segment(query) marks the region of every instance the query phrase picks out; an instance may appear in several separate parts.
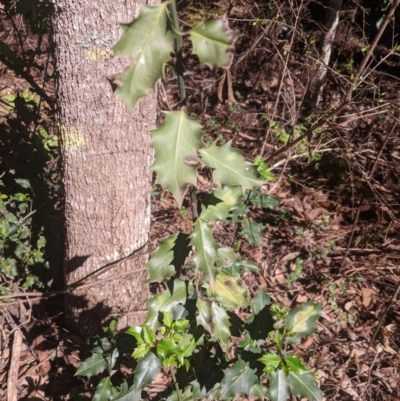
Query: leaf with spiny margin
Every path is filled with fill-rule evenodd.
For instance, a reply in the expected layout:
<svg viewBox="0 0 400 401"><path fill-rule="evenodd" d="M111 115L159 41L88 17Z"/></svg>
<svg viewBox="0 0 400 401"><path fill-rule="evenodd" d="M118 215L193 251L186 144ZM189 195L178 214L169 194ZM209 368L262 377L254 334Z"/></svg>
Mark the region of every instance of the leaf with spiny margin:
<svg viewBox="0 0 400 401"><path fill-rule="evenodd" d="M246 259L238 259L233 262L232 266L228 267L229 268L224 268L224 271L234 276L238 276L243 272L257 272L259 271L259 267L255 264Z"/></svg>
<svg viewBox="0 0 400 401"><path fill-rule="evenodd" d="M191 241L191 245L195 247L195 251L193 255L193 259L196 265L197 269L204 273L203 280L208 282L213 290L215 283L215 278L217 271L215 264L218 258L218 245L213 237L211 228L209 226L205 221L199 218L194 225L193 233L190 235Z"/></svg>
<svg viewBox="0 0 400 401"><path fill-rule="evenodd" d="M286 339L286 343L290 344L294 344L299 342L303 338L312 334L317 330L316 321L320 315L322 306L321 303L315 304L308 302L303 304L297 309L289 312L286 322L285 326L288 332L288 335Z"/></svg>
<svg viewBox="0 0 400 401"><path fill-rule="evenodd" d="M219 273L216 277L215 287L212 295L213 295L220 305L224 307L229 310L233 310L239 307L244 307L249 305L246 296L246 291L244 287L242 287L234 277L223 273Z"/></svg>
<svg viewBox="0 0 400 401"><path fill-rule="evenodd" d="M321 401L323 397L323 393L315 384L314 376L312 372L301 374L290 371L288 375L288 383L292 394L297 397L305 397L313 401Z"/></svg>
<svg viewBox="0 0 400 401"><path fill-rule="evenodd" d="M93 401L108 401L118 395L118 390L111 384L110 377L106 377L101 380L97 386L96 389L95 393L93 397Z"/></svg>
<svg viewBox="0 0 400 401"><path fill-rule="evenodd" d="M309 371L304 364L298 357L291 355L285 355L285 362L290 371L300 374L309 373Z"/></svg>
<svg viewBox="0 0 400 401"><path fill-rule="evenodd" d="M124 380L121 386L121 388L119 393L116 397L111 400L116 401L141 401L142 399L141 395L143 390L139 390L135 389L134 385L133 385L129 387L129 386L126 380Z"/></svg>
<svg viewBox="0 0 400 401"><path fill-rule="evenodd" d="M157 328L158 324L158 316L159 312L167 312L173 314L176 304L185 304L187 297L187 292L188 290L186 284L183 280L175 279L168 282L167 289L163 292L158 294L152 298L148 300L148 314L144 324L148 326L153 330Z"/></svg>
<svg viewBox="0 0 400 401"><path fill-rule="evenodd" d="M264 289L260 289L255 295L254 297L251 305L253 314L257 315L258 314L267 306L271 305L271 301L269 295L265 293Z"/></svg>
<svg viewBox="0 0 400 401"><path fill-rule="evenodd" d="M250 245L257 245L261 246L262 242L262 235L265 229L264 225L256 222L252 219L245 217L243 220L243 229L241 230L241 234L247 239Z"/></svg>
<svg viewBox="0 0 400 401"><path fill-rule="evenodd" d="M153 171L157 172L157 183L173 194L180 208L188 185L197 186L196 166L191 165L184 161L190 158L197 159L197 150L203 145L200 139L203 134L201 124L195 119L190 117L182 111L176 112L164 112L166 117L164 123L156 129L151 131L152 135L151 145L155 151L155 160L151 168Z"/></svg>
<svg viewBox="0 0 400 401"><path fill-rule="evenodd" d="M161 371L162 363L159 357L152 352L148 352L145 357L140 360L136 367L135 372L135 382L134 387L135 392L144 388L153 381L157 374Z"/></svg>
<svg viewBox="0 0 400 401"><path fill-rule="evenodd" d="M190 31L190 35L193 45L193 53L197 55L201 64L206 64L211 67L222 67L230 65L231 58L228 53L228 50L232 42L232 33L229 29L227 20L221 19L210 19L205 21L201 21L197 26Z"/></svg>
<svg viewBox="0 0 400 401"><path fill-rule="evenodd" d="M205 300L198 298L196 302L196 306L198 311L198 313L196 317L196 321L197 325L199 325L203 326L203 328L211 333L212 329L210 324L212 320L211 305L211 301Z"/></svg>
<svg viewBox="0 0 400 401"><path fill-rule="evenodd" d="M121 83L123 85L116 90L116 94L120 96L124 101L129 111L132 112L138 100L149 93L154 86L157 80L162 77L164 65L170 60L170 53L174 51L174 42L175 34L169 28L169 19L167 10L168 2L155 6L148 6L142 5L138 18L129 24L120 24L123 34L113 49L117 55L126 56L133 60L133 64L121 73L117 74L111 78L116 84Z"/></svg>
<svg viewBox="0 0 400 401"><path fill-rule="evenodd" d="M150 254L150 259L147 266L149 273L149 280L147 280L147 283L161 282L168 277L172 276L175 272L175 267L171 263L174 257L173 250L178 233L176 233L160 241L160 244L155 251Z"/></svg>
<svg viewBox="0 0 400 401"><path fill-rule="evenodd" d="M85 376L89 378L93 376L96 376L109 367L107 361L102 354L93 354L80 365L75 374L75 376Z"/></svg>
<svg viewBox="0 0 400 401"><path fill-rule="evenodd" d="M257 177L257 170L255 166L250 163L245 161L240 151L231 147L231 142L228 142L219 148L214 144L207 148L203 148L199 150L204 164L213 169L213 178L215 183L220 186L225 185L241 186L243 189L247 189L257 187L264 185L267 182Z"/></svg>
<svg viewBox="0 0 400 401"><path fill-rule="evenodd" d="M270 384L267 394L271 401L287 401L289 394L289 385L288 380L283 370L279 370L271 373L268 377Z"/></svg>
<svg viewBox="0 0 400 401"><path fill-rule="evenodd" d="M230 324L229 317L226 311L226 309L220 306L216 302L212 302L210 310L211 316L212 317L211 322L211 329L210 334L219 340L221 348L225 351L227 350L231 336L230 329L229 330Z"/></svg>
<svg viewBox="0 0 400 401"><path fill-rule="evenodd" d="M239 359L239 361L233 366L225 370L224 371L224 378L221 384L222 386L222 391L221 398L230 397L239 397L243 395L248 395L250 392L252 387L257 384L260 384L254 370L250 368L249 363Z"/></svg>
<svg viewBox="0 0 400 401"><path fill-rule="evenodd" d="M213 197L222 201L215 204L210 204L205 208L203 210L200 216L202 219L210 221L226 221L230 215L230 211L234 208L238 206L243 196L242 192L240 187L234 187L225 186L216 189L213 194Z"/></svg>
<svg viewBox="0 0 400 401"><path fill-rule="evenodd" d="M245 198L254 205L263 208L267 208L272 209L277 206L279 206L280 202L279 199L276 198L270 195L267 195L260 192L262 191L249 191L249 196Z"/></svg>

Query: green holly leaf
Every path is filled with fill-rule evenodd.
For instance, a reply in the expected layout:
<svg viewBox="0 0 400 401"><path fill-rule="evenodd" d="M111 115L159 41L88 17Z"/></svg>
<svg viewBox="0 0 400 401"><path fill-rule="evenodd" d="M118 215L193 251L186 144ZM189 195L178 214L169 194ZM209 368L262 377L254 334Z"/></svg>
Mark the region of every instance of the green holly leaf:
<svg viewBox="0 0 400 401"><path fill-rule="evenodd" d="M285 356L285 362L290 371L300 374L309 373L309 371L304 364L298 357L292 355L289 355Z"/></svg>
<svg viewBox="0 0 400 401"><path fill-rule="evenodd" d="M289 312L286 322L285 327L287 328L288 334L286 341L289 344L293 344L299 342L303 338L312 334L317 330L316 325L316 321L320 315L322 304L315 304L308 302L303 304L297 309Z"/></svg>
<svg viewBox="0 0 400 401"><path fill-rule="evenodd" d="M255 295L253 299L251 304L252 308L252 312L256 315L260 313L264 308L270 305L271 305L271 301L269 295L265 293L264 289L260 289Z"/></svg>
<svg viewBox="0 0 400 401"><path fill-rule="evenodd" d="M150 277L147 283L161 282L175 273L175 266L171 263L174 259L174 253L175 249L176 241L178 237L179 233L176 233L160 241L160 244L155 251L150 254L150 259L147 265L149 272ZM180 268L181 266L177 267Z"/></svg>
<svg viewBox="0 0 400 401"><path fill-rule="evenodd" d="M257 178L257 171L255 166L245 161L240 151L231 147L231 142L228 142L221 147L218 147L214 144L207 148L203 148L199 150L203 161L206 165L214 169L213 174L214 181L218 186L227 185L235 185L240 186L244 189L249 189L254 187L258 187L265 184L265 181Z"/></svg>
<svg viewBox="0 0 400 401"><path fill-rule="evenodd" d="M108 364L107 361L102 354L94 354L87 359L80 365L75 374L75 376L85 376L89 378L93 376L96 376L108 368Z"/></svg>
<svg viewBox="0 0 400 401"><path fill-rule="evenodd" d="M210 323L212 322L212 318L211 307L212 302L208 300L204 300L200 298L198 298L196 302L196 306L198 311L198 313L196 317L196 321L197 325L201 325L206 330L211 333L212 329L212 327Z"/></svg>
<svg viewBox="0 0 400 401"><path fill-rule="evenodd" d="M117 74L111 78L116 84L121 83L123 85L115 91L124 101L129 111L132 112L138 100L142 97L148 94L150 90L154 87L157 80L162 77L164 65L170 60L170 53L174 51L174 36L173 31L169 29L169 21L167 9L168 3L166 2L156 6L146 6L142 5L138 18L129 24L120 24L123 31L123 35L113 49L117 55L129 57L133 62L124 72Z"/></svg>
<svg viewBox="0 0 400 401"><path fill-rule="evenodd" d="M193 257L193 259L198 269L204 273L203 281L208 281L212 289L215 287L215 278L217 271L215 264L218 258L218 243L213 239L212 231L208 224L200 218L199 218L194 225L193 233L190 236L191 240L190 244L196 248Z"/></svg>
<svg viewBox="0 0 400 401"><path fill-rule="evenodd" d="M270 385L267 394L271 401L287 401L289 394L289 385L288 380L283 370L279 370L268 375Z"/></svg>
<svg viewBox="0 0 400 401"><path fill-rule="evenodd" d="M248 362L244 362L244 361L240 359L235 365L228 369L224 370L224 378L221 384L222 386L222 391L221 398L228 397L238 397L249 394L252 387L257 384L260 384L254 370L251 369Z"/></svg>
<svg viewBox="0 0 400 401"><path fill-rule="evenodd" d="M155 130L152 131L152 138L151 145L155 151L155 160L150 169L157 172L157 183L172 193L181 208L183 200L188 185L197 186L196 165L192 165L191 160L200 160L197 156L197 150L203 145L200 139L203 134L201 124L195 119L190 117L182 111L177 112L164 112L166 117L164 123Z"/></svg>
<svg viewBox="0 0 400 401"><path fill-rule="evenodd" d="M230 65L231 58L228 54L228 50L232 42L231 38L232 36L230 29L229 31L227 20L221 19L210 19L206 21L202 21L194 28L190 31L190 35L193 45L193 53L198 56L201 64L206 64L211 67L221 67Z"/></svg>
<svg viewBox="0 0 400 401"><path fill-rule="evenodd" d="M271 373L273 372L280 366L281 362L281 358L276 354L267 354L258 359L258 361L259 361L265 365L265 368L262 370L267 373Z"/></svg>
<svg viewBox="0 0 400 401"><path fill-rule="evenodd" d="M200 216L203 220L214 221L227 221L229 216L232 209L238 206L243 196L240 187L234 187L224 186L221 188L217 188L213 193L212 197L217 200L222 200L222 202L218 202L214 204L210 204L205 208L203 205L204 208ZM207 199L203 203L205 206Z"/></svg>
<svg viewBox="0 0 400 401"><path fill-rule="evenodd" d="M280 200L270 195L266 195L262 193L260 192L262 191L251 190L253 191L249 191L247 200L252 203L254 205L262 208L266 208L272 209L280 205Z"/></svg>
<svg viewBox="0 0 400 401"><path fill-rule="evenodd" d="M136 390L134 385L133 384L130 388L128 385L126 380L124 380L121 386L121 389L118 395L114 398L111 399L114 401L140 401L142 400L141 393L142 395L142 390Z"/></svg>
<svg viewBox="0 0 400 401"><path fill-rule="evenodd" d="M229 310L233 310L239 307L244 307L249 305L246 297L247 293L244 287L241 286L235 278L231 276L224 273L219 273L216 277L215 287L212 294L219 303L220 305Z"/></svg>
<svg viewBox="0 0 400 401"><path fill-rule="evenodd" d="M199 312L197 319L197 324L201 325L214 337L220 341L221 348L225 350L228 346L231 335L229 327L231 326L229 319L226 309L220 306L215 302L210 303L209 301L198 299L197 301L197 305Z"/></svg>
<svg viewBox="0 0 400 401"><path fill-rule="evenodd" d="M110 377L107 377L102 379L97 386L96 389L95 393L93 397L93 401L108 401L118 395L118 390L111 384Z"/></svg>
<svg viewBox="0 0 400 401"><path fill-rule="evenodd" d="M142 389L152 382L158 373L161 371L162 363L159 357L152 352L148 352L145 357L141 359L136 367L134 374L134 390L137 391Z"/></svg>
<svg viewBox="0 0 400 401"><path fill-rule="evenodd" d="M144 324L145 325L154 330L158 325L158 318L159 312L167 312L173 314L176 305L180 303L185 304L187 297L188 289L186 284L183 280L177 279L168 282L168 288L163 292L158 294L152 298L148 302L148 314Z"/></svg>
<svg viewBox="0 0 400 401"><path fill-rule="evenodd" d="M259 271L259 267L257 265L250 261L246 259L238 259L233 262L232 266L229 267L224 269L227 273L232 275L235 276L239 276L241 273L246 272L251 272L251 273Z"/></svg>
<svg viewBox="0 0 400 401"><path fill-rule="evenodd" d="M250 245L257 245L261 246L262 242L262 235L265 229L265 227L263 224L255 222L254 220L247 217L243 219L243 229L241 230L241 234L247 239Z"/></svg>
<svg viewBox="0 0 400 401"><path fill-rule="evenodd" d="M290 371L288 375L288 382L292 394L297 397L305 397L313 401L321 401L324 395L322 391L316 386L313 373L309 372L310 373L301 374Z"/></svg>

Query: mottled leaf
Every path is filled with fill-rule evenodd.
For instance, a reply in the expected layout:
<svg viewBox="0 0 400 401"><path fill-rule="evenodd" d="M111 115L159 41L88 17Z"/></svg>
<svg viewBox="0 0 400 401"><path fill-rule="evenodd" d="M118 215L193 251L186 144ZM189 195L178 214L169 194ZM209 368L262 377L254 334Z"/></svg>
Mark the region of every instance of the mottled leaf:
<svg viewBox="0 0 400 401"><path fill-rule="evenodd" d="M288 330L289 334L286 340L287 343L292 344L299 342L303 338L310 335L316 331L316 321L320 315L321 309L321 304L315 304L308 302L303 304L297 309L289 312L286 322L285 326Z"/></svg>
<svg viewBox="0 0 400 401"><path fill-rule="evenodd" d="M214 298L218 301L220 305L229 310L233 310L239 307L243 307L248 306L248 302L246 296L247 294L245 288L241 286L237 280L233 277L224 273L219 273L216 277L215 287L213 292Z"/></svg>

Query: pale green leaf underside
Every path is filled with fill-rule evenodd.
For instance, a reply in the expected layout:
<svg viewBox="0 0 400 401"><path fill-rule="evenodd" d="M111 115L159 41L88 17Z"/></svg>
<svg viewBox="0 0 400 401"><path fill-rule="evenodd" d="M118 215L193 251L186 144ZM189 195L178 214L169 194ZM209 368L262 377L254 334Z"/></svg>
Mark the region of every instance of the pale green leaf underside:
<svg viewBox="0 0 400 401"><path fill-rule="evenodd" d="M270 386L267 394L271 401L287 401L289 394L289 386L287 378L283 370L279 370L274 372L269 375Z"/></svg>
<svg viewBox="0 0 400 401"><path fill-rule="evenodd" d="M201 125L197 120L186 115L182 110L178 112L165 112L166 117L164 123L158 128L152 131L152 140L151 145L155 151L155 161L152 166L151 169L157 172L157 183L172 193L177 201L178 205L181 206L188 185L197 186L196 166L189 165L184 161L190 158L197 159L197 150L202 144L200 139L203 133Z"/></svg>
<svg viewBox="0 0 400 401"><path fill-rule="evenodd" d="M201 64L207 64L213 67L219 67L228 66L230 62L230 58L227 52L231 44L231 40L228 34L227 25L226 21L219 19L217 20L211 19L206 21L202 21L194 28L190 31L190 35L193 45L193 53L197 55Z"/></svg>
<svg viewBox="0 0 400 401"><path fill-rule="evenodd" d="M123 85L116 90L116 94L122 97L129 111L132 112L138 100L147 94L154 86L157 80L162 77L164 65L170 60L170 53L173 52L174 38L174 34L168 28L167 2L156 6L146 6L142 5L139 17L130 24L121 24L123 35L113 49L116 54L129 57L134 63L124 71L112 77L116 82L120 81Z"/></svg>
<svg viewBox="0 0 400 401"><path fill-rule="evenodd" d="M218 147L214 144L207 148L200 149L200 153L203 161L206 165L214 169L213 174L214 182L218 185L238 185L245 189L249 189L254 187L258 187L265 184L265 181L257 177L257 170L255 166L245 161L239 150L235 149L231 147L231 142L228 142L221 147Z"/></svg>
<svg viewBox="0 0 400 401"><path fill-rule="evenodd" d="M292 372L289 372L288 377L288 381L292 394L298 397L306 397L310 400L314 401L321 401L323 397L323 392L316 386L313 373L300 374Z"/></svg>

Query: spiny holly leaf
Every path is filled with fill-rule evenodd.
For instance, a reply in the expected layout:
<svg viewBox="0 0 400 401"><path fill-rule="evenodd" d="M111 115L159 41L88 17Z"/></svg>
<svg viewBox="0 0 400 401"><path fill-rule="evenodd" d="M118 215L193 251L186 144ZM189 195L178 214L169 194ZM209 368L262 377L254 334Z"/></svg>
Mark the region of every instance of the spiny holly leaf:
<svg viewBox="0 0 400 401"><path fill-rule="evenodd" d="M250 368L249 363L243 361L241 359L232 367L224 370L224 378L222 382L222 398L227 397L239 397L243 395L249 394L252 387L257 384L260 384L258 379L254 372L256 371Z"/></svg>
<svg viewBox="0 0 400 401"><path fill-rule="evenodd" d="M262 242L262 233L264 232L265 228L263 224L255 222L254 220L246 217L243 221L243 228L241 232L241 233L248 241L250 245L257 245L261 246Z"/></svg>
<svg viewBox="0 0 400 401"><path fill-rule="evenodd" d="M271 401L287 401L289 394L289 385L288 380L283 370L279 370L272 373L268 376L270 384L267 394Z"/></svg>
<svg viewBox="0 0 400 401"><path fill-rule="evenodd" d="M309 371L304 364L298 357L292 355L289 355L285 356L285 362L290 371L291 371L295 373L302 374L309 373Z"/></svg>
<svg viewBox="0 0 400 401"><path fill-rule="evenodd" d="M234 187L224 186L221 188L217 188L214 192L213 197L222 201L215 204L211 204L206 207L202 212L200 217L205 220L212 221L225 221L228 219L231 210L239 205L239 203L243 196L240 187Z"/></svg>
<svg viewBox="0 0 400 401"><path fill-rule="evenodd" d="M149 272L150 279L149 277L148 283L160 282L168 277L172 276L175 272L174 266L170 264L174 257L173 250L178 233L176 233L162 240L158 248L150 254L150 259L147 265Z"/></svg>
<svg viewBox="0 0 400 401"><path fill-rule="evenodd" d="M267 354L257 360L259 361L265 365L265 368L262 370L267 373L271 373L275 371L280 365L281 363L281 359L279 355L275 354Z"/></svg>
<svg viewBox="0 0 400 401"><path fill-rule="evenodd" d="M290 371L288 375L288 382L292 394L297 397L306 397L310 400L315 401L321 401L323 397L323 393L315 384L314 377L313 373L300 374Z"/></svg>
<svg viewBox="0 0 400 401"><path fill-rule="evenodd" d="M145 357L141 359L136 367L134 374L134 390L137 391L142 389L153 381L157 374L161 371L162 363L158 356L152 352L148 352Z"/></svg>
<svg viewBox="0 0 400 401"><path fill-rule="evenodd" d="M102 379L97 386L95 393L93 397L93 401L108 401L118 395L118 390L113 386L112 385L109 377Z"/></svg>
<svg viewBox="0 0 400 401"><path fill-rule="evenodd" d="M170 54L173 50L175 36L168 26L169 22L167 11L168 2L155 6L146 6L142 5L139 17L130 24L121 24L123 35L113 49L117 55L126 56L133 60L133 64L123 72L118 74L111 78L117 85L122 82L122 86L115 91L124 101L129 111L132 112L139 98L146 95L154 86L157 80L162 77L164 65L170 60Z"/></svg>
<svg viewBox="0 0 400 401"><path fill-rule="evenodd" d="M224 273L221 273L216 276L215 288L213 294L215 298L219 303L222 306L229 310L233 310L239 307L244 307L249 305L249 304L246 298L246 291L238 282L235 278L231 276Z"/></svg>
<svg viewBox="0 0 400 401"><path fill-rule="evenodd" d="M224 270L232 265L237 259L237 257L233 249L229 247L222 247L217 250L218 258L216 265L219 268L223 268Z"/></svg>
<svg viewBox="0 0 400 401"><path fill-rule="evenodd" d="M193 259L198 269L204 273L203 279L209 282L212 289L215 287L215 278L217 271L215 264L218 257L218 245L212 235L212 231L208 224L200 218L199 218L194 225L193 233L190 235L191 243L195 248Z"/></svg>
<svg viewBox="0 0 400 401"><path fill-rule="evenodd" d="M182 111L177 112L164 112L166 116L165 121L162 125L152 132L152 140L151 145L155 151L155 161L151 167L151 169L157 172L157 182L165 189L169 190L174 196L180 208L188 185L197 186L196 165L192 165L189 161L196 160L200 161L197 156L197 149L202 146L200 138L203 134L201 124L195 119L188 116Z"/></svg>
<svg viewBox="0 0 400 401"><path fill-rule="evenodd" d="M202 21L194 28L190 32L191 39L193 44L193 53L198 55L201 64L206 64L212 67L221 67L230 65L231 58L227 52L231 44L230 31L226 20L220 19L214 20L213 18L206 21Z"/></svg>
<svg viewBox="0 0 400 401"><path fill-rule="evenodd" d="M180 303L185 304L187 297L187 292L188 290L184 281L179 279L174 279L168 283L167 289L163 292L155 296L148 301L148 314L144 324L148 326L152 329L156 328L158 324L158 316L159 312L167 312L173 314L176 305Z"/></svg>
<svg viewBox="0 0 400 401"><path fill-rule="evenodd" d="M233 262L232 266L223 270L232 275L234 276L238 276L243 272L257 272L259 271L259 267L257 265L250 261L246 259L238 259Z"/></svg>
<svg viewBox="0 0 400 401"><path fill-rule="evenodd" d="M315 304L308 302L303 304L297 309L289 312L286 322L285 326L288 330L289 334L286 340L287 344L293 344L299 342L303 338L310 335L316 331L316 321L320 315L322 304Z"/></svg>
<svg viewBox="0 0 400 401"><path fill-rule="evenodd" d="M264 289L260 289L255 295L251 304L253 313L256 314L260 313L265 307L271 305L271 301L269 295L265 293Z"/></svg>
<svg viewBox="0 0 400 401"><path fill-rule="evenodd" d="M279 199L276 198L270 195L266 195L262 193L260 192L262 191L252 190L254 191L249 191L247 199L250 202L254 205L262 208L266 208L273 209L274 207L279 206L280 202Z"/></svg>
<svg viewBox="0 0 400 401"><path fill-rule="evenodd" d="M121 386L121 389L118 395L114 398L111 399L114 401L141 401L142 399L141 395L142 391L140 388L140 390L136 390L133 385L129 387L127 382L128 381L124 380Z"/></svg>
<svg viewBox="0 0 400 401"><path fill-rule="evenodd" d="M229 327L230 327L229 317L226 311L226 309L220 306L216 302L212 302L210 312L212 317L211 322L211 329L210 333L213 337L217 338L220 342L221 348L225 351L228 347L229 342L231 335Z"/></svg>
<svg viewBox="0 0 400 401"><path fill-rule="evenodd" d="M197 311L198 309L198 314L196 318L197 325L201 325L205 329L211 333L212 329L211 324L213 316L212 317L211 308L211 301L205 300L198 298L196 303Z"/></svg>
<svg viewBox="0 0 400 401"><path fill-rule="evenodd" d="M107 369L108 365L107 361L102 354L94 354L83 362L76 371L75 376L85 376L89 378L97 375Z"/></svg>
<svg viewBox="0 0 400 401"><path fill-rule="evenodd" d="M269 307L266 306L256 314L253 313L245 322L245 328L247 329L251 339L256 340L266 340L269 334L274 328L274 321L271 314Z"/></svg>
<svg viewBox="0 0 400 401"><path fill-rule="evenodd" d="M231 142L228 142L221 147L218 147L214 144L207 148L200 149L200 153L203 161L206 165L214 169L213 174L214 182L218 185L238 185L245 189L261 186L265 184L264 180L257 178L257 170L255 166L245 161L240 151L231 147Z"/></svg>

